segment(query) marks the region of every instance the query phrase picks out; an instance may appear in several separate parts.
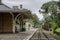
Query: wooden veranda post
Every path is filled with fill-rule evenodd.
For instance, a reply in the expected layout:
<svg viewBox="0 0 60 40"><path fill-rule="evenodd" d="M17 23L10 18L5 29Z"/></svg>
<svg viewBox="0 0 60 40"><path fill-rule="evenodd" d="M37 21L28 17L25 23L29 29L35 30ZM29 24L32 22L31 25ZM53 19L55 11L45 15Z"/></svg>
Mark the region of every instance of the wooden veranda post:
<svg viewBox="0 0 60 40"><path fill-rule="evenodd" d="M22 23L22 32L23 30L23 15L21 19Z"/></svg>
<svg viewBox="0 0 60 40"><path fill-rule="evenodd" d="M10 14L12 15L13 25L13 30L12 28L14 34L15 32L15 24L14 15L11 11Z"/></svg>

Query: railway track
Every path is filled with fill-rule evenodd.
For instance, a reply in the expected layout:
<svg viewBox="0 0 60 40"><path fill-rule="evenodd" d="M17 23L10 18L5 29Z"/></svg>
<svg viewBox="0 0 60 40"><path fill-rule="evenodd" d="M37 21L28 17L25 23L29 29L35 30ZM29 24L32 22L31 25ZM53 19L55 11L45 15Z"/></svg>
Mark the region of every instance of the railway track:
<svg viewBox="0 0 60 40"><path fill-rule="evenodd" d="M57 40L48 33L44 32L43 31L45 30L41 31L39 28L30 39L31 40Z"/></svg>

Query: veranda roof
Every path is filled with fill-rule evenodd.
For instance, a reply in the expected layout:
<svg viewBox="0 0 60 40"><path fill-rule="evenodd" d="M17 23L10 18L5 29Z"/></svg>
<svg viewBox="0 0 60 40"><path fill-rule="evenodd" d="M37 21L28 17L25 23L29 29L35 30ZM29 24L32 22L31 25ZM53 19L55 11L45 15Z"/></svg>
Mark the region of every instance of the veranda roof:
<svg viewBox="0 0 60 40"><path fill-rule="evenodd" d="M25 9L21 9L15 10L2 3L0 3L0 12L11 12L16 13L16 12L21 14L25 17L23 18L30 18L31 17L31 13L30 10Z"/></svg>

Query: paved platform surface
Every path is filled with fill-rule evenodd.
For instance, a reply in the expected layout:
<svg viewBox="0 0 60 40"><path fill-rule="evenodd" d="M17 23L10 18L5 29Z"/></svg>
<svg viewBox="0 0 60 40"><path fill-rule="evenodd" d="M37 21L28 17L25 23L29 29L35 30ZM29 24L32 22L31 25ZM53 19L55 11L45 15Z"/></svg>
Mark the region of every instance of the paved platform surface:
<svg viewBox="0 0 60 40"><path fill-rule="evenodd" d="M18 33L16 34L0 34L0 40L28 40L29 39L32 34L33 36L33 33L38 29L34 29L27 31Z"/></svg>

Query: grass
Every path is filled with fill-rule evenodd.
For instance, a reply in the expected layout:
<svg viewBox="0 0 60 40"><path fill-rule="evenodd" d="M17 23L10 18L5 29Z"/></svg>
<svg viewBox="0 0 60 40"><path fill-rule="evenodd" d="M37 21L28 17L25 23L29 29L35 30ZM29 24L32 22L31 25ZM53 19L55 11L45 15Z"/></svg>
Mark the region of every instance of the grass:
<svg viewBox="0 0 60 40"><path fill-rule="evenodd" d="M57 28L55 31L60 33L60 28Z"/></svg>
<svg viewBox="0 0 60 40"><path fill-rule="evenodd" d="M53 31L50 31L50 35L51 33L52 35L56 40L60 40L60 35L56 35L58 34L51 32Z"/></svg>
<svg viewBox="0 0 60 40"><path fill-rule="evenodd" d="M60 35L55 35L54 37L58 40L60 40Z"/></svg>

